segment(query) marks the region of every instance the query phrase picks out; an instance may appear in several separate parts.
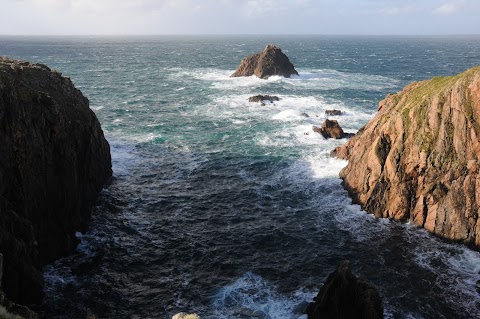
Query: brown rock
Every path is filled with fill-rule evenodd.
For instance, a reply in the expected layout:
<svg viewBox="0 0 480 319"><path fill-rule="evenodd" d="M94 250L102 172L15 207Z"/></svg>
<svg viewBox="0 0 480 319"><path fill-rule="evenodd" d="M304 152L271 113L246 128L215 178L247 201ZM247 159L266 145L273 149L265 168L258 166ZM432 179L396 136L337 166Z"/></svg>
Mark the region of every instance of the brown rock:
<svg viewBox="0 0 480 319"><path fill-rule="evenodd" d="M281 49L273 45L267 45L263 52L252 55L242 59L239 66L231 76L232 77L250 76L255 75L260 78L265 79L271 76L276 75L289 78L292 75L298 75L298 73L289 59L281 50Z"/></svg>
<svg viewBox="0 0 480 319"><path fill-rule="evenodd" d="M398 220L409 220L416 225L423 227L441 237L474 245L480 248L480 195L480 176L478 166L480 151L480 67L475 67L457 76L447 77L437 77L430 80L411 84L396 94L387 96L380 104L376 116L348 142L334 152L340 157L349 160L348 164L340 173L344 186L348 191L354 202L359 204L367 211L379 217L386 217Z"/></svg>
<svg viewBox="0 0 480 319"><path fill-rule="evenodd" d="M351 269L350 261L343 261L335 271L331 273L315 299L315 302L309 304L307 308L307 314L309 319L319 319L323 318L336 319L375 319L383 318L383 309L382 300L378 291L374 285L362 278L359 278L352 274Z"/></svg>
<svg viewBox="0 0 480 319"><path fill-rule="evenodd" d="M350 134L346 134L340 126L336 120L332 120L326 119L323 123L321 128L314 126L312 128L314 132L321 134L324 138L328 139L329 138L339 139L347 137L350 137Z"/></svg>
<svg viewBox="0 0 480 319"><path fill-rule="evenodd" d="M3 289L9 299L20 304L41 303L43 295L43 277L40 266L72 251L77 245L75 231L86 231L90 218L90 212L99 192L111 176L111 163L109 147L95 114L90 110L88 101L69 79L43 65L0 58L0 250L4 256Z"/></svg>

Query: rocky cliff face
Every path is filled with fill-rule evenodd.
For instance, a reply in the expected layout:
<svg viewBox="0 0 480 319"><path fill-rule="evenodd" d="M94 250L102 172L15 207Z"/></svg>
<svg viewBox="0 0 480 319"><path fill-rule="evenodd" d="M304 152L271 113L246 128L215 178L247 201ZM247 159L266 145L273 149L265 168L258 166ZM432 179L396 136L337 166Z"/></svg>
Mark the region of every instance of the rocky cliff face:
<svg viewBox="0 0 480 319"><path fill-rule="evenodd" d="M348 165L339 174L354 202L359 204L367 211L379 217L386 217L398 220L407 220L442 237L480 247L480 220L478 216L480 205L480 67L476 67L456 76L448 77L437 77L427 81L413 83L397 94L390 95L380 102L377 115L351 139L344 145L334 151L336 155L349 161Z"/></svg>
<svg viewBox="0 0 480 319"><path fill-rule="evenodd" d="M0 253L3 253L4 265L3 288L9 298L22 304L37 303L42 300L43 277L40 271L40 266L73 250L77 243L75 231L86 231L90 217L90 209L94 205L97 195L111 175L110 149L95 115L89 108L89 102L69 79L43 65L0 58Z"/></svg>
<svg viewBox="0 0 480 319"><path fill-rule="evenodd" d="M273 45L267 45L263 52L249 56L243 59L237 69L231 76L233 77L250 76L255 75L260 78L265 79L271 76L276 75L285 77L289 77L292 75L298 75L298 73L289 59L281 50L281 49Z"/></svg>

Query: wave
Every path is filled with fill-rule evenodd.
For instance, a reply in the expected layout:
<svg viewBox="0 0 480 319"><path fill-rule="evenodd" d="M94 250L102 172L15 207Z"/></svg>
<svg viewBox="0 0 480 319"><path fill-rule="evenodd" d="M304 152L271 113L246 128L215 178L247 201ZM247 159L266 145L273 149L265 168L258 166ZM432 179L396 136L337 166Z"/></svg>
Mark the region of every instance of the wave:
<svg viewBox="0 0 480 319"><path fill-rule="evenodd" d="M302 313L307 302L313 299L314 293L297 289L290 297L277 292L274 286L259 275L248 272L232 283L222 288L215 294L213 302L213 316L207 318L225 319L236 318L259 318L274 319L278 318L293 319L305 319L308 317Z"/></svg>

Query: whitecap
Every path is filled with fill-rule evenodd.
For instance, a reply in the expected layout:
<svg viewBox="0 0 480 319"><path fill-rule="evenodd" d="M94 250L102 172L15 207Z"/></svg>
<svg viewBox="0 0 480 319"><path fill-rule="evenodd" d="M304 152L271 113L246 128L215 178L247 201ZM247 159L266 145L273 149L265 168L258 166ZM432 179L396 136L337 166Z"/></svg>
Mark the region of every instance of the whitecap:
<svg viewBox="0 0 480 319"><path fill-rule="evenodd" d="M279 318L306 319L306 315L294 312L296 307L303 302L313 300L314 292L307 292L303 290L299 290L289 296L278 293L273 285L260 276L249 272L248 272L232 283L221 288L214 296L213 304L214 314L211 318L222 319L241 317L275 319Z"/></svg>

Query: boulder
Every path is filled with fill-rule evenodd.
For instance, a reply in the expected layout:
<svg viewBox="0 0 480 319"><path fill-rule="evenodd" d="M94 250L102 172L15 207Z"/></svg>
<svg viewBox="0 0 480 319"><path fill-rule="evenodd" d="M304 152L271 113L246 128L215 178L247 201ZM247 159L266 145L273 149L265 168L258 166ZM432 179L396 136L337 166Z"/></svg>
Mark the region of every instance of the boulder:
<svg viewBox="0 0 480 319"><path fill-rule="evenodd" d="M350 162L340 173L343 184L355 203L360 204L364 210L377 216L402 221L408 221L441 237L461 242L480 248L480 195L480 86L480 67L475 67L459 75L446 77L437 77L425 81L412 83L396 94L388 95L379 105L377 114L348 142L335 150L334 154Z"/></svg>
<svg viewBox="0 0 480 319"><path fill-rule="evenodd" d="M351 266L349 261L343 261L334 272L330 274L314 301L308 305L307 310L308 319L321 319L325 318L332 319L375 319L383 318L383 307L381 298L377 288L365 279L356 277L351 271Z"/></svg>
<svg viewBox="0 0 480 319"><path fill-rule="evenodd" d="M72 251L78 242L74 232L87 230L92 208L99 192L112 175L110 149L96 116L90 108L88 99L74 87L72 81L44 65L18 61L0 57L0 250L4 257L3 289L9 299L20 304L41 303L43 295L43 278L41 266Z"/></svg>
<svg viewBox="0 0 480 319"><path fill-rule="evenodd" d="M267 79L271 76L277 75L289 78L292 75L298 75L298 73L289 59L282 51L280 48L274 45L267 45L263 51L263 52L251 55L243 59L237 69L231 76L232 77L250 76L255 75L262 79Z"/></svg>
<svg viewBox="0 0 480 319"><path fill-rule="evenodd" d="M313 131L320 134L325 138L328 139L330 138L339 139L351 137L354 134L346 133L345 133L336 120L332 120L326 119L323 123L321 128L317 127L318 126L313 126Z"/></svg>
<svg viewBox="0 0 480 319"><path fill-rule="evenodd" d="M325 115L330 116L338 116L343 114L344 113L340 110L333 109L329 110L325 110Z"/></svg>

